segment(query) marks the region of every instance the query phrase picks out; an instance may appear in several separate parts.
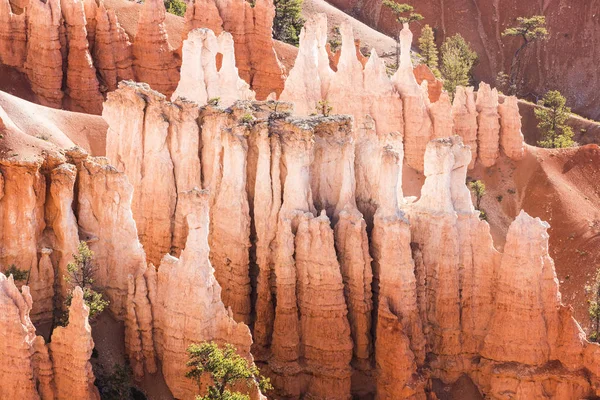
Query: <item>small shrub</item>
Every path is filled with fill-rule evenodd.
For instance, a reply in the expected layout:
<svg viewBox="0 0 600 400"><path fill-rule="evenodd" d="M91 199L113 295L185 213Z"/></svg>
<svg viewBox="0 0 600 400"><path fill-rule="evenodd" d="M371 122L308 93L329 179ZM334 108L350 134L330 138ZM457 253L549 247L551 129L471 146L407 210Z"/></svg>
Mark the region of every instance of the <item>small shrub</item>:
<svg viewBox="0 0 600 400"><path fill-rule="evenodd" d="M184 1L180 0L165 0L164 2L167 13L168 12L175 15L183 17L184 16L186 11L187 5Z"/></svg>
<svg viewBox="0 0 600 400"><path fill-rule="evenodd" d="M12 275L15 281L27 281L29 276L29 271L18 268L15 264L11 264L9 267L4 273L5 276L8 277Z"/></svg>
<svg viewBox="0 0 600 400"><path fill-rule="evenodd" d="M208 100L208 105L214 106L218 106L220 102L220 97L215 97Z"/></svg>
<svg viewBox="0 0 600 400"><path fill-rule="evenodd" d="M486 212L483 210L479 210L480 214L479 217L481 220L488 221L488 218Z"/></svg>
<svg viewBox="0 0 600 400"><path fill-rule="evenodd" d="M503 198L503 196L501 195L497 195L499 196L496 196L497 201L500 203L502 202Z"/></svg>
<svg viewBox="0 0 600 400"><path fill-rule="evenodd" d="M322 100L317 103L316 109L316 113L326 117L328 117L333 109L328 100Z"/></svg>
<svg viewBox="0 0 600 400"><path fill-rule="evenodd" d="M472 191L476 198L476 207L474 207L478 210L481 210L480 205L482 197L486 194L486 189L485 185L482 181L478 180L476 180L469 183L469 189Z"/></svg>
<svg viewBox="0 0 600 400"><path fill-rule="evenodd" d="M242 116L241 121L242 123L247 124L251 123L254 121L254 117L249 113L247 113Z"/></svg>

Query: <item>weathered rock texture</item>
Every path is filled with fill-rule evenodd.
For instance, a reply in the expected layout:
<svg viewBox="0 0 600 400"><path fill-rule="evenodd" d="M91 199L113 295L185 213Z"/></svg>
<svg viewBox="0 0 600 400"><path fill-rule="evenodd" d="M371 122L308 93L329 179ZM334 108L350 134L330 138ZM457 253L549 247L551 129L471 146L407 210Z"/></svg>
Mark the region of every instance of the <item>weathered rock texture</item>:
<svg viewBox="0 0 600 400"><path fill-rule="evenodd" d="M30 399L47 400L72 398L96 400L100 399L98 389L93 385L95 380L89 360L94 346L88 321L88 308L83 301L83 292L78 286L75 290L69 313L69 326L54 329L51 343L47 347L42 337L35 335L36 330L29 317L32 305L32 300L28 286L23 286L20 293L11 277L7 278L0 273L0 306L3 310L0 314L0 331L3 339L0 344L0 355L3 361L0 371L0 392L3 399Z"/></svg>
<svg viewBox="0 0 600 400"><path fill-rule="evenodd" d="M258 0L252 3L244 0L193 0L188 5L185 17L186 23L183 36L185 40L190 31L197 28L208 28L218 35L223 31L231 33L235 46L235 63L240 72L240 77L248 83L256 93L258 99L263 100L273 92L279 95L283 89L284 81L283 68L278 59L273 47L272 30L273 19L275 15L275 8L272 0Z"/></svg>
<svg viewBox="0 0 600 400"><path fill-rule="evenodd" d="M211 99L224 107L229 107L237 100L254 100L255 94L250 90L250 86L238 76L238 70L235 65L233 36L226 32L221 33L217 39L212 30L204 29L191 30L183 44L182 57L181 78L175 91L172 96L173 101L180 97L195 102L199 105L204 105ZM222 55L220 67L217 71L217 53Z"/></svg>
<svg viewBox="0 0 600 400"><path fill-rule="evenodd" d="M95 378L89 361L94 347L90 326L88 321L89 307L83 302L83 290L77 286L73 292L73 297L69 312L69 319L67 327L58 327L54 330L49 348L54 372L54 381L57 399L68 398L100 400L98 389L94 384Z"/></svg>
<svg viewBox="0 0 600 400"><path fill-rule="evenodd" d="M596 120L600 119L597 88L600 83L600 73L595 66L600 54L597 44L600 37L600 27L596 10L597 4L586 2L568 3L554 2L545 4L508 0L500 4L479 0L467 2L456 0L445 1L426 0L412 3L431 27L436 28L436 40L439 46L448 37L460 33L479 55L479 62L474 71L474 76L477 81L493 82L499 72L509 70L513 55L521 43L521 38L502 38L502 32L507 28L515 25L516 17L544 14L550 35L548 39L535 44L524 53L521 75L523 87L522 94L532 93L542 96L548 89L556 89L565 95L575 112ZM372 27L393 37L397 34L398 25L392 12L384 6L382 0L332 0L330 3ZM586 79L580 80L580 71L586 71ZM417 39L420 35L415 35L414 46L418 46Z"/></svg>
<svg viewBox="0 0 600 400"><path fill-rule="evenodd" d="M0 1L0 63L26 72L38 103L53 107L100 114L102 110L103 95L116 89L119 81L131 79L147 83L154 89L168 96L174 92L180 79L181 49L170 48L165 25L165 7L162 1L149 1L139 6L139 19L135 37L130 38L119 23L114 10L107 10L102 1L88 0L55 0L47 2L39 0L25 0L22 8L7 0ZM221 79L220 89L212 97L223 97L223 101L228 102L234 92L243 91L248 99L252 98L248 87L252 87L259 99L266 99L271 93L280 94L284 83L284 70L275 53L271 33L275 10L272 0L259 0L252 5L244 0L210 0L190 3L183 32L184 39L195 28L208 28L218 34L230 32L221 36L216 47L210 45L210 51L214 50L213 59L219 54L218 68ZM191 79L199 78L192 73L185 74L180 87L188 87ZM188 63L187 71L194 71L195 64ZM241 79L237 75L236 65ZM204 63L208 61L205 54Z"/></svg>
<svg viewBox="0 0 600 400"><path fill-rule="evenodd" d="M392 78L388 78L384 64L373 50L368 61L364 65L356 55L352 30L349 24L342 24L340 31L342 38L342 47L335 73L331 68L326 47L327 22L325 16L318 14L306 22L301 34L299 50L295 65L291 70L280 99L294 103L296 113L303 115L327 113L326 108L330 105L332 113L349 114L354 117L356 130L367 129L373 124L378 137L396 132L403 141L407 164L417 171L423 172L423 159L427 143L434 138L448 137L455 133L461 136L471 147L474 156L471 169L478 158L484 166L493 166L499 154L500 142L506 143L506 154L512 159L521 159L524 150L513 107L502 113L507 128L500 133L498 94L483 83L476 104L472 88L459 88L453 105L447 94L441 93L440 82L430 73L413 67L410 55L411 33L406 25L400 34L401 52L400 66Z"/></svg>

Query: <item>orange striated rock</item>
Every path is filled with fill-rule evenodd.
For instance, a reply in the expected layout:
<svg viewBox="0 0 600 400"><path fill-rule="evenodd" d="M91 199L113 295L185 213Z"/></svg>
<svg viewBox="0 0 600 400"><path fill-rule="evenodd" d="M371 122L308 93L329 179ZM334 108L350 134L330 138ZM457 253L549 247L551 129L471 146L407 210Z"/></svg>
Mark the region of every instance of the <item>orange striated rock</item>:
<svg viewBox="0 0 600 400"><path fill-rule="evenodd" d="M158 270L156 286L156 298L153 302L155 335L155 342L158 356L162 363L162 371L168 386L176 398L192 399L198 390L196 383L185 377L187 356L186 349L191 344L206 341L214 341L219 344L230 343L235 345L241 355L251 359L250 353L251 337L249 330L244 324L236 323L220 299L221 289L214 276L208 257L208 197L205 191L196 191L193 196L195 213L189 214L187 220L189 231L186 245L179 259L166 254Z"/></svg>
<svg viewBox="0 0 600 400"><path fill-rule="evenodd" d="M404 398L424 398L423 382L415 378L417 366L423 365L425 354L425 341L417 301L415 267L411 257L410 240L410 228L404 215L399 209L396 186L402 181L398 179L401 169L400 159L403 154L387 146L382 152L380 165L379 206L375 214L371 245L373 257L373 293L376 305L375 312L376 329L375 334L375 357L377 373L377 393L379 398L390 399L401 394ZM395 182L389 186L383 182Z"/></svg>
<svg viewBox="0 0 600 400"><path fill-rule="evenodd" d="M453 128L453 134L461 137L464 144L469 146L471 150L471 161L468 168L473 169L477 158L478 145L477 141L478 129L477 112L475 103L475 99L473 91L473 87L467 87L457 86L452 108L452 112L454 125Z"/></svg>
<svg viewBox="0 0 600 400"><path fill-rule="evenodd" d="M0 3L0 63L6 65L20 68L24 65L27 53L27 36L26 13L21 13L20 15L14 14L9 0L2 0Z"/></svg>
<svg viewBox="0 0 600 400"><path fill-rule="evenodd" d="M8 278L0 273L0 330L2 338L0 342L0 356L3 361L0 365L0 392L4 398L35 399L41 399L36 389L37 381L34 371L35 337L35 329L29 317L32 304L32 300L27 286L23 286L21 293L15 285L12 275Z"/></svg>
<svg viewBox="0 0 600 400"><path fill-rule="evenodd" d="M132 187L127 181L127 177L108 164L105 158L86 158L78 162L78 206L77 219L82 238L90 242L90 248L94 253L94 259L98 266L96 281L110 300L110 309L117 318L124 319L126 314L129 275L137 276L145 268L145 257L144 250L137 238L137 232L131 209Z"/></svg>
<svg viewBox="0 0 600 400"><path fill-rule="evenodd" d="M403 103L404 129L404 146L406 163L414 169L420 172L423 172L423 159L426 146L432 135L432 124L426 108L425 98L421 89L415 78L410 53L410 49L413 36L406 23L400 34L400 45L401 49L400 64L392 79L395 88L401 96Z"/></svg>
<svg viewBox="0 0 600 400"><path fill-rule="evenodd" d="M513 160L519 160L523 158L525 154L524 139L521 130L521 117L519 113L518 102L517 98L514 96L502 96L501 101L498 107L498 111L500 115L500 123L501 127L500 136L500 145L503 153Z"/></svg>
<svg viewBox="0 0 600 400"><path fill-rule="evenodd" d="M495 164L499 154L500 124L498 110L498 94L496 88L492 89L486 83L480 83L476 99L476 107L478 114L478 160L484 167L489 167Z"/></svg>
<svg viewBox="0 0 600 400"><path fill-rule="evenodd" d="M33 91L36 96L36 101L43 105L55 108L61 108L63 97L62 87L63 79L63 57L61 53L61 44L59 36L59 30L62 18L60 0L49 0L45 2L38 0L31 0L27 9L28 32L27 49L27 55L24 67L27 73Z"/></svg>
<svg viewBox="0 0 600 400"><path fill-rule="evenodd" d="M118 81L133 79L132 58L132 47L128 37L124 30L120 25L113 10L107 10L102 1L97 8L95 17L96 25L93 50L93 56L95 65L101 78L100 84L105 86L106 90L111 91L116 90Z"/></svg>
<svg viewBox="0 0 600 400"><path fill-rule="evenodd" d="M185 17L186 21L183 37L185 39L190 31L196 28L207 28L213 31L218 35L223 31L231 33L235 46L236 65L240 72L240 77L249 84L256 93L258 99L264 100L274 91L278 96L283 89L284 83L283 68L278 59L273 47L272 30L273 19L275 15L275 8L272 0L259 0L251 4L244 0L194 0L188 5Z"/></svg>
<svg viewBox="0 0 600 400"><path fill-rule="evenodd" d="M70 108L75 111L80 111L97 114L101 113L103 97L100 94L96 77L96 71L91 57L86 26L86 15L83 2L80 0L61 0L61 8L66 30L68 52L68 56L66 66L66 88L65 92L68 96L69 100L73 103Z"/></svg>
<svg viewBox="0 0 600 400"><path fill-rule="evenodd" d="M100 399L98 389L94 384L95 380L90 362L89 362L94 345L88 320L89 308L84 302L82 288L76 287L73 292L73 297L69 312L69 321L67 327L58 327L54 330L49 348L54 371L54 380L57 398Z"/></svg>
<svg viewBox="0 0 600 400"><path fill-rule="evenodd" d="M179 78L178 65L174 50L170 47L164 22L166 10L163 2L159 0L149 0L144 3L138 20L137 31L132 47L133 57L133 67L137 81L147 83L154 89L169 96L174 92Z"/></svg>
<svg viewBox="0 0 600 400"><path fill-rule="evenodd" d="M30 317L35 322L48 322L52 321L53 315L53 304L55 275L50 256L54 250L44 247L41 251L41 256L37 266L29 270L30 290L33 302Z"/></svg>

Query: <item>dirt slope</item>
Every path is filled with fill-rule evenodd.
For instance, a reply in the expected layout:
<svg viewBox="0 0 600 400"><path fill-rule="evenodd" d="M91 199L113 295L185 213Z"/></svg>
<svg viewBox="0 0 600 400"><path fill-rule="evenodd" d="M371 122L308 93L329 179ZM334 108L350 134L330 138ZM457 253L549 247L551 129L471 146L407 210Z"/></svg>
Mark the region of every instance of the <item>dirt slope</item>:
<svg viewBox="0 0 600 400"><path fill-rule="evenodd" d="M5 129L9 130L14 134L4 137L2 147L8 152L20 154L34 154L39 153L37 147L44 150L50 143L61 148L69 148L77 144L91 154L97 156L105 155L105 142L107 126L102 117L98 116L53 109L41 106L0 91L0 118L3 122Z"/></svg>

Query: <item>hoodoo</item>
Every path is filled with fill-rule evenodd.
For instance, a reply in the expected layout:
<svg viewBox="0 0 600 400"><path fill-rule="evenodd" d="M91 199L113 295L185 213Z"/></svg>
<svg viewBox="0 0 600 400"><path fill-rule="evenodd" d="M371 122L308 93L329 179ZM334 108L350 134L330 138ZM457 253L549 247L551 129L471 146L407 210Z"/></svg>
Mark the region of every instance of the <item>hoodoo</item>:
<svg viewBox="0 0 600 400"><path fill-rule="evenodd" d="M251 399L378 400L488 399L592 399L600 396L600 345L589 341L560 292L560 284L571 287L589 278L573 267L568 278L560 278L551 256L576 258L565 243L578 243L577 255L593 264L598 227L597 145L573 150L538 149L525 143L532 121L520 115L520 101L483 82L474 87L446 87L434 65L414 67L413 34L406 22L398 32L399 64L392 68L384 51L363 56L356 38L369 30L347 17L333 33L341 38L341 48L334 52L325 14L311 13L300 32L298 50L273 41L271 33L277 5L270 0L192 0L183 18L167 14L163 0L148 0L143 4L88 0L0 1L0 64L42 107L0 92L0 399L97 400L117 390L120 396L190 400L202 395L245 394ZM277 54L297 56L286 76ZM225 353L202 353L210 342ZM559 246L550 245L550 235L557 235ZM259 375L270 377L271 389Z"/></svg>

